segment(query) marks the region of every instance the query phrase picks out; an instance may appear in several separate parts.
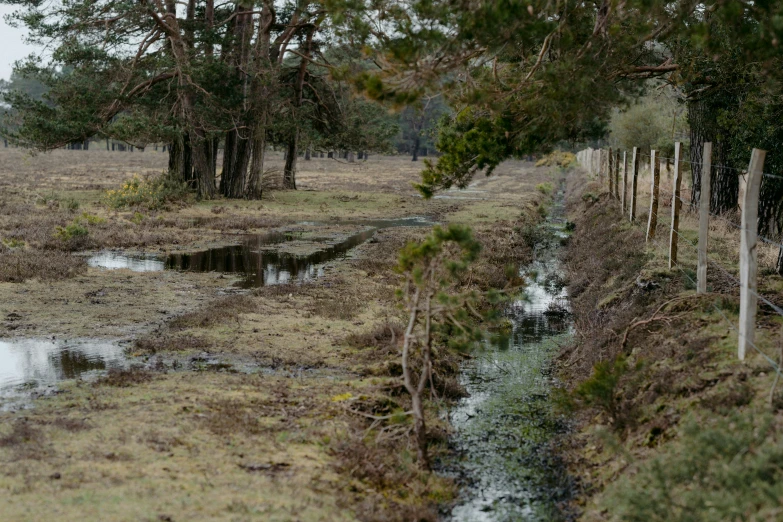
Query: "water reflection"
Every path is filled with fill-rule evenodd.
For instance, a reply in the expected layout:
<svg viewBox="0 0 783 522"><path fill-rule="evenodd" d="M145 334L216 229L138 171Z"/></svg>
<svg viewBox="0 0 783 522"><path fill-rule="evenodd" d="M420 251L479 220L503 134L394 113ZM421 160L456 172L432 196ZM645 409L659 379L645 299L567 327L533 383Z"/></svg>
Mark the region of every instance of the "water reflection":
<svg viewBox="0 0 783 522"><path fill-rule="evenodd" d="M326 263L345 257L350 250L370 239L377 230L398 227L421 227L432 226L434 222L422 217L383 220L350 220L340 221L332 224L359 226L365 229L338 243L328 246L308 255L298 255L276 251L270 247L294 240L302 240L303 232L274 232L246 237L240 244L209 249L200 252L171 254L163 258L151 256L129 256L111 252L103 252L88 259L89 266L113 269L123 268L135 271L160 271L166 269L201 272L214 272L239 274L243 276L238 286L248 288L310 280L323 275ZM305 222L301 226L325 226L325 223ZM323 240L310 239L314 242Z"/></svg>
<svg viewBox="0 0 783 522"><path fill-rule="evenodd" d="M121 367L124 359L122 347L115 341L87 339L70 340L26 339L0 340L0 392L5 392L19 387L32 388L50 385L62 380L76 378L90 372L116 367Z"/></svg>
<svg viewBox="0 0 783 522"><path fill-rule="evenodd" d="M329 262L346 256L348 251L368 240L374 233L376 229L370 229L348 237L344 241L307 255L302 256L263 249L270 244L262 238L252 238L239 245L235 245L186 254L172 254L165 260L165 268L201 272L222 272L244 274L243 280L238 285L244 288L248 288L292 282L306 281L323 275L324 265Z"/></svg>
<svg viewBox="0 0 783 522"><path fill-rule="evenodd" d="M143 256L129 256L111 252L103 252L88 258L87 262L88 266L112 269L129 269L133 271L139 272L160 271L164 269L164 261L157 257Z"/></svg>

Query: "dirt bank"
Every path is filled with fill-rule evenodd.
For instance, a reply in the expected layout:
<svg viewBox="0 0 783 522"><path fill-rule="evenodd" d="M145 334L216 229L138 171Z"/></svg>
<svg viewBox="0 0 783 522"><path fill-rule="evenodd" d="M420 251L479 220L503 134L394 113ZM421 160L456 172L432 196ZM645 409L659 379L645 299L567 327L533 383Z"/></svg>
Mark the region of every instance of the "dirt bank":
<svg viewBox="0 0 783 522"><path fill-rule="evenodd" d="M560 353L561 375L570 390L563 402L576 413L580 425L571 442L570 454L573 471L580 476L583 485L582 520L771 520L780 518L783 486L781 429L783 425L781 386L774 389L774 370L763 356L753 352L743 364L736 357L736 334L729 325L737 322L738 292L723 273L710 269L708 295L694 294L695 264L690 244L681 244L681 266L669 270L666 249L654 243L645 245L643 228L620 216L619 202L610 198L604 189L581 171L569 181L569 217L576 226L567 250L566 263L578 341ZM779 361L781 318L761 306L756 344L770 357ZM760 289L772 302L783 302L780 278L762 269ZM729 260L737 242L723 231L715 229L715 258ZM694 238L695 218L685 216L682 234ZM656 235L668 244L667 223L660 224Z"/></svg>

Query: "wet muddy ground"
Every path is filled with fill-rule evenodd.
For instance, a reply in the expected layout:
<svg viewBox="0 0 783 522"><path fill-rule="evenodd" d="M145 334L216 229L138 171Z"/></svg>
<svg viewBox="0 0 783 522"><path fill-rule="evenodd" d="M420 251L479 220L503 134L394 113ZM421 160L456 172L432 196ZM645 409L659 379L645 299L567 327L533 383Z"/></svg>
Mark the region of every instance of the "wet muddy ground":
<svg viewBox="0 0 783 522"><path fill-rule="evenodd" d="M454 491L448 479L418 472L400 445L380 468L399 474L387 481L339 464L359 449L342 449L365 428L333 398L350 396L353 404L383 404L397 379L389 370L396 359L393 349L379 351L372 335L400 318L394 292L399 280L392 270L400 246L426 233L431 221L470 223L479 237L502 245L526 223L537 221L545 196L534 188L553 179L551 171L520 163L505 164L493 178L479 180L468 195L453 191L429 203L416 196L409 185L416 172L405 159L384 159L338 169L326 160L314 161L302 175L302 185L313 190L271 193L261 202L212 201L139 216L106 211L89 179L115 159L97 153L83 172L74 167L63 172L37 158L27 162L17 179L2 171L6 199L0 205L0 238L30 230L26 248L46 252L38 222L74 219L67 209L45 210L35 200L28 180L38 178L49 191L55 178L66 188L57 197L79 199L82 211L105 217L106 223L91 228L89 248L69 254L85 263L77 274L57 280L35 277L19 282L0 283L0 386L5 397L0 436L0 510L15 520L37 520L56 515L63 521L100 515L101 519L246 520L368 520L386 513L413 513L449 501ZM133 173L133 165L111 170L118 180ZM150 171L160 158L143 156ZM29 223L19 218L18 209L28 209Z"/></svg>

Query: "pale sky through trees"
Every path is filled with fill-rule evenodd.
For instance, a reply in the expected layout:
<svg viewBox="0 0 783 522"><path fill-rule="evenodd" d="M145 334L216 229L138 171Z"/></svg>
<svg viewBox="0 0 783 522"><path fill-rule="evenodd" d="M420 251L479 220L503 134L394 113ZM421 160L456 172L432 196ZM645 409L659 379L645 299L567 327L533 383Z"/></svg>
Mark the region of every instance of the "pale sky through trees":
<svg viewBox="0 0 783 522"><path fill-rule="evenodd" d="M0 8L0 79L9 79L12 71L13 63L18 60L23 58L36 51L36 47L26 44L23 40L27 29L10 27L4 19L5 15L11 13L14 8L3 4Z"/></svg>

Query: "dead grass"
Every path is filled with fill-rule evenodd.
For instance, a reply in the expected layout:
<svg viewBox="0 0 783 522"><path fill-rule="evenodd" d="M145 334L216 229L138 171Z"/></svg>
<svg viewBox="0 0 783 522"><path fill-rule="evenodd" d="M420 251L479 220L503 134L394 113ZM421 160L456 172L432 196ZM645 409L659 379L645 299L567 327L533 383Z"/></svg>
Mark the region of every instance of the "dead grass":
<svg viewBox="0 0 783 522"><path fill-rule="evenodd" d="M108 371L106 375L96 380L93 385L97 387L103 386L124 387L130 387L145 383L153 379L155 374L140 367L132 367L127 369L119 369L113 368Z"/></svg>
<svg viewBox="0 0 783 522"><path fill-rule="evenodd" d="M181 315L168 323L168 326L173 329L202 328L208 328L214 326L228 323L239 322L239 317L241 313L247 313L255 311L257 308L256 302L248 296L244 295L234 295L213 301L203 308Z"/></svg>
<svg viewBox="0 0 783 522"><path fill-rule="evenodd" d="M44 281L55 281L72 278L84 273L87 267L85 259L66 252L44 252L39 250L24 248L7 249L0 246L0 282L7 282L20 283L26 280L34 278Z"/></svg>

